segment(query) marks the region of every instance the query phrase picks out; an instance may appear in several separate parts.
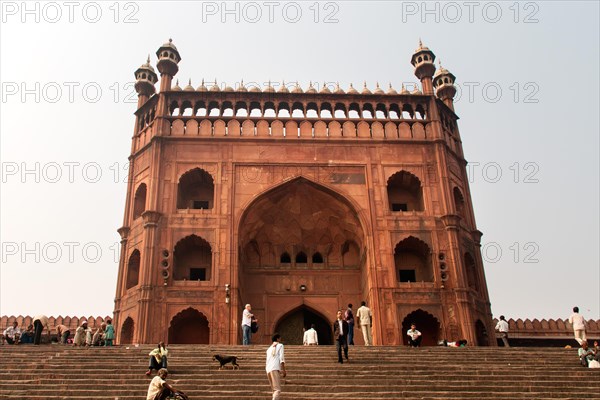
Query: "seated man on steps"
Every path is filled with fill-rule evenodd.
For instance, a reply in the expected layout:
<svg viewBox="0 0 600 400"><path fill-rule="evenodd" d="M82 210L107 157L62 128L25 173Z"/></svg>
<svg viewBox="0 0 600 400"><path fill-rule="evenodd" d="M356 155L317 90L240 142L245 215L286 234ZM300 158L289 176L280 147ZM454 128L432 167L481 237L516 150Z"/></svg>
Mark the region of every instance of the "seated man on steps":
<svg viewBox="0 0 600 400"><path fill-rule="evenodd" d="M147 394L147 400L165 400L171 398L187 400L188 398L184 393L176 389L165 381L168 375L168 370L162 367L158 372L157 376L154 377L150 383Z"/></svg>
<svg viewBox="0 0 600 400"><path fill-rule="evenodd" d="M149 369L146 373L147 377L151 375L153 369L159 370L160 369L167 369L167 362L168 350L163 342L161 341L156 348L152 350L149 354L150 358L149 365Z"/></svg>
<svg viewBox="0 0 600 400"><path fill-rule="evenodd" d="M20 334L21 336L21 331L18 327L18 322L14 321L12 325L7 328L3 333L3 338L7 343L12 344L19 344Z"/></svg>
<svg viewBox="0 0 600 400"><path fill-rule="evenodd" d="M597 350L597 343L596 341L594 350L589 348L587 340L582 340L581 347L578 351L578 357L579 355L581 365L585 367L589 367L591 362L595 360L596 362L600 361L600 355Z"/></svg>
<svg viewBox="0 0 600 400"><path fill-rule="evenodd" d="M412 328L407 331L407 335L409 338L408 342L409 346L414 347L420 347L421 341L422 339L421 332L416 329L416 324L412 322L411 327Z"/></svg>

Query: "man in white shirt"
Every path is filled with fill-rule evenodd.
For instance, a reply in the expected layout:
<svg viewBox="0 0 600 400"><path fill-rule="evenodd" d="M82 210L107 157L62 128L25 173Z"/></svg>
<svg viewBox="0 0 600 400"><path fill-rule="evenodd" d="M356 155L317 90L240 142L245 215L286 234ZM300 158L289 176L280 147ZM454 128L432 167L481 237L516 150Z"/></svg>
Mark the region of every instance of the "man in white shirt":
<svg viewBox="0 0 600 400"><path fill-rule="evenodd" d="M242 322L243 340L243 345L250 345L251 339L251 326L252 320L254 316L251 312L251 305L247 303L243 312Z"/></svg>
<svg viewBox="0 0 600 400"><path fill-rule="evenodd" d="M495 328L495 330L499 332L504 345L504 347L510 347L508 341L508 337L509 325L505 319L505 318L502 314Z"/></svg>
<svg viewBox="0 0 600 400"><path fill-rule="evenodd" d="M266 350L266 373L273 392L272 400L277 400L280 398L281 388L281 377L285 378L286 374L284 352L284 346L280 342L281 338L279 334L274 334L272 338L273 344Z"/></svg>
<svg viewBox="0 0 600 400"><path fill-rule="evenodd" d="M167 398L171 398L171 396L178 395L182 399L187 400L188 398L183 392L179 391L167 383L166 379L168 375L168 369L163 368L158 371L158 373L152 380L149 385L147 396L147 400L166 400Z"/></svg>
<svg viewBox="0 0 600 400"><path fill-rule="evenodd" d="M304 334L303 343L305 346L318 345L318 337L317 333L315 329L315 325L311 323L311 328L305 331Z"/></svg>
<svg viewBox="0 0 600 400"><path fill-rule="evenodd" d="M414 347L420 347L421 339L422 341L422 336L421 332L416 329L416 325L414 322L412 325L411 323L411 327L412 328L407 331L407 336L409 336L409 346Z"/></svg>
<svg viewBox="0 0 600 400"><path fill-rule="evenodd" d="M361 328L366 346L372 346L372 335L371 331L372 325L372 314L370 309L366 305L366 301L361 301L361 307L357 310L356 317L357 318Z"/></svg>
<svg viewBox="0 0 600 400"><path fill-rule="evenodd" d="M3 333L3 338L10 344L18 344L20 339L21 331L18 327L18 322L14 321L12 325L5 329Z"/></svg>
<svg viewBox="0 0 600 400"><path fill-rule="evenodd" d="M586 334L586 322L584 317L579 313L579 308L574 306L573 312L569 318L569 323L572 324L574 332L575 340L581 345L583 341L587 341Z"/></svg>

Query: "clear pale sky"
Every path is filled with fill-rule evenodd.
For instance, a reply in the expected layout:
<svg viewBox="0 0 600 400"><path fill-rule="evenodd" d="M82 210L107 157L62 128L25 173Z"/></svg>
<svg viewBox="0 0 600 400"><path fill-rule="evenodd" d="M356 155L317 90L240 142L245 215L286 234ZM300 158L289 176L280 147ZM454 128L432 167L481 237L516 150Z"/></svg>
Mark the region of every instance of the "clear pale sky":
<svg viewBox="0 0 600 400"><path fill-rule="evenodd" d="M338 82L346 90L351 82L360 90L364 80L372 91L377 81L385 90L390 81L397 91L404 82L410 90L416 80L409 60L420 39L433 50L443 66L456 75L460 90L455 103L466 158L469 163L470 183L478 229L482 231L486 275L494 316L503 314L510 318L566 318L577 304L586 318L600 318L599 226L599 2L321 2L227 3L227 14L221 2L126 2L26 3L30 13L26 13L21 2L4 1L0 31L0 79L3 86L0 115L2 182L0 198L2 251L0 315L105 315L112 314L118 264L118 228L122 225L126 191L127 162L134 122L133 72L150 56L155 66L157 48L171 36L182 56L178 77L183 88L190 77L195 88L203 79L235 86L243 78L245 82L299 82L306 89L309 82Z"/></svg>

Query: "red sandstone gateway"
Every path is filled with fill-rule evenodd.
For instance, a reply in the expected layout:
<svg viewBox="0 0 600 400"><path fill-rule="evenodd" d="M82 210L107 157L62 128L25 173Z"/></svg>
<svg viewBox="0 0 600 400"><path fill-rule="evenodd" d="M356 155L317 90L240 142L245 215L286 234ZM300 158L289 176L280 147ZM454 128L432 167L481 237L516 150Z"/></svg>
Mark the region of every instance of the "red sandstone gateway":
<svg viewBox="0 0 600 400"><path fill-rule="evenodd" d="M302 90L297 84L247 88L242 82L237 88L213 86L171 86L181 58L171 40L157 50L160 92L154 93L158 77L149 61L135 72L138 106L130 159L130 175L123 227L119 228L122 244L114 315L120 343L188 343L241 344L241 311L248 302L261 323L261 330L253 336L252 343L267 343L274 330L281 333L286 344L302 343L302 329L315 323L321 344L332 344L330 324L338 310L365 300L373 312L374 345L403 344L411 321L423 332L423 345L435 344L438 339L456 340L464 338L479 345L496 345L480 249L481 232L476 229L459 131L453 105L455 77L443 67L436 71L433 52L420 44L411 60L423 89L406 90L356 89L343 90L337 85ZM362 336L357 325L354 340L362 345Z"/></svg>

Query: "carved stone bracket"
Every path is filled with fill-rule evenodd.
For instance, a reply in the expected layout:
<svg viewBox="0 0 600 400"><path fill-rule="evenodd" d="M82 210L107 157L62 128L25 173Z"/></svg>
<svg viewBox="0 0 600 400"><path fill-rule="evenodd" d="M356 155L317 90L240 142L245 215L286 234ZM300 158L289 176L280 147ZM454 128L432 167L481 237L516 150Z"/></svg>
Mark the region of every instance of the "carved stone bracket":
<svg viewBox="0 0 600 400"><path fill-rule="evenodd" d="M455 214L448 214L443 216L442 215L441 219L445 226L447 230L458 230L461 218L459 215Z"/></svg>
<svg viewBox="0 0 600 400"><path fill-rule="evenodd" d="M117 231L119 234L121 238L121 244L123 244L127 241L130 230L130 228L126 226L120 227Z"/></svg>
<svg viewBox="0 0 600 400"><path fill-rule="evenodd" d="M477 245L477 246L481 246L481 238L483 234L481 231L477 230L473 230L471 233L473 239Z"/></svg>
<svg viewBox="0 0 600 400"><path fill-rule="evenodd" d="M157 226L161 216L160 212L148 210L142 213L142 217L144 222L144 228L151 227L155 227Z"/></svg>

